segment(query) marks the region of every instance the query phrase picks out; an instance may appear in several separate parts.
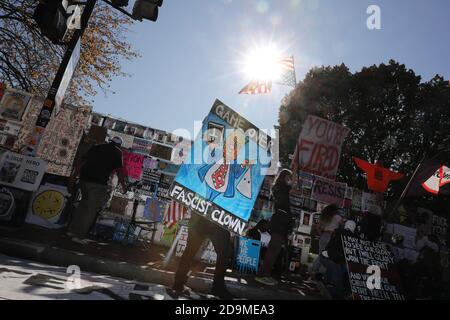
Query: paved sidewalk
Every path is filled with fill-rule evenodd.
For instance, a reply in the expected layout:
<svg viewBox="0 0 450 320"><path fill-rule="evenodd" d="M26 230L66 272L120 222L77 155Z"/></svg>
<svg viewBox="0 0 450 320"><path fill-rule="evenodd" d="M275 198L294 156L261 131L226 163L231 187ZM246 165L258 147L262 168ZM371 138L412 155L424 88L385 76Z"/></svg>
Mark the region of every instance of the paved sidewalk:
<svg viewBox="0 0 450 320"><path fill-rule="evenodd" d="M118 243L92 241L86 246L75 243L66 238L60 231L44 229L33 226L26 226L20 229L10 229L0 228L0 252L10 256L36 261L66 268L71 265L76 265L85 271L142 282L159 284L165 286L172 286L174 275L179 258L173 258L170 264L165 269L162 262L169 248L156 245L146 249L141 245L126 246ZM307 282L297 275L283 278L279 285L272 287L262 285L255 281L252 276L240 274L229 270L226 279L229 291L239 298L249 299L274 300L323 299L315 282ZM187 284L197 292L206 294L210 291L212 283L213 267L197 262Z"/></svg>

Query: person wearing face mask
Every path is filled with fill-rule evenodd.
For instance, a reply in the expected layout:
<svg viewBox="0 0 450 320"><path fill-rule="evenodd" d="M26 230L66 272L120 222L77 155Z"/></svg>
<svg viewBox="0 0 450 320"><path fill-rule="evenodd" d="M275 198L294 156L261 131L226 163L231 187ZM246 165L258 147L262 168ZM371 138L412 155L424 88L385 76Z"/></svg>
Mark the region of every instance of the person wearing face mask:
<svg viewBox="0 0 450 320"><path fill-rule="evenodd" d="M266 285L276 285L277 281L271 277L272 271L275 263L282 249L283 244L286 244L288 236L292 229L294 224L292 214L290 210L290 200L289 196L292 185L292 172L287 169L283 169L279 173L275 180L271 190L271 199L274 203L274 213L272 216L270 223L270 229L271 237L265 257L261 273L255 280Z"/></svg>

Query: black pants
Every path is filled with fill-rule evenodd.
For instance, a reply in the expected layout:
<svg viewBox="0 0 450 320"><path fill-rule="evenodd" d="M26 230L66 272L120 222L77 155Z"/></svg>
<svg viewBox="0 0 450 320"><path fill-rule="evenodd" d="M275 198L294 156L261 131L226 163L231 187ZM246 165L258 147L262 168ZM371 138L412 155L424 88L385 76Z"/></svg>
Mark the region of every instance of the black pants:
<svg viewBox="0 0 450 320"><path fill-rule="evenodd" d="M198 250L205 239L209 238L213 244L217 257L214 276L213 287L220 289L225 287L224 279L226 271L229 255L231 251L230 235L228 231L200 216L193 214L190 223L186 248L181 258L175 277L174 288L179 289L187 282L187 273L189 272L191 265Z"/></svg>

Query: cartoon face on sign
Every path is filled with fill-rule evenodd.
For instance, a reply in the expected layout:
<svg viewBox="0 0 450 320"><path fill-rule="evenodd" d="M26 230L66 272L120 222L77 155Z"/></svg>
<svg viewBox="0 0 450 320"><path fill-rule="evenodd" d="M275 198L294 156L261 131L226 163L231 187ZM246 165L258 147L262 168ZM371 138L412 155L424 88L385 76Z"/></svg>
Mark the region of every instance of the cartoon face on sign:
<svg viewBox="0 0 450 320"><path fill-rule="evenodd" d="M205 165L197 171L201 181L206 183L208 187L208 200L213 200L222 193L224 197L231 198L235 196L235 189L245 197L251 199L252 195L251 181L252 179L250 167L250 162L246 159L240 165L237 160L239 153L246 143L246 138L242 132L236 130L231 132L226 139L222 149L222 157L219 157L215 163ZM214 145L210 144L209 147L214 147L211 153L212 157L216 154L216 150L221 148L219 145Z"/></svg>
<svg viewBox="0 0 450 320"><path fill-rule="evenodd" d="M47 220L54 218L61 212L64 207L64 200L65 202L64 196L61 192L54 190L47 190L38 195L35 199L32 205L32 209L33 213Z"/></svg>

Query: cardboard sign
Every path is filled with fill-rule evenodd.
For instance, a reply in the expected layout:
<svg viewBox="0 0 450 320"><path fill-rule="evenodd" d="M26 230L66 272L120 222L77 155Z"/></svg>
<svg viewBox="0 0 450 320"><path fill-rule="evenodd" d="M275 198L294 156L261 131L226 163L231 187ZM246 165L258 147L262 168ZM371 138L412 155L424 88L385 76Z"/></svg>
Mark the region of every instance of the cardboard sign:
<svg viewBox="0 0 450 320"><path fill-rule="evenodd" d="M6 89L4 94L0 101L0 116L4 118L19 121L21 121L23 115L32 96L29 94L18 90L10 89Z"/></svg>
<svg viewBox="0 0 450 320"><path fill-rule="evenodd" d="M239 244L235 259L235 267L237 271L244 273L258 273L260 250L261 246L261 242L259 241L243 237L239 237Z"/></svg>
<svg viewBox="0 0 450 320"><path fill-rule="evenodd" d="M210 112L203 122L202 129L191 148L188 156L176 175L175 181L170 191L170 197L197 212L214 223L234 233L242 235L249 219L256 199L271 161L270 144L270 139L267 135L220 101L216 100Z"/></svg>
<svg viewBox="0 0 450 320"><path fill-rule="evenodd" d="M343 235L342 239L344 251L351 288L354 300L405 300L404 296L401 292L400 279L399 275L394 269L394 257L388 249L386 243L366 241L353 237ZM377 266L380 271L380 277L378 282L375 278L372 266Z"/></svg>
<svg viewBox="0 0 450 320"><path fill-rule="evenodd" d="M367 212L375 214L381 216L383 211L382 206L383 198L383 194L379 193L369 193L363 192L362 195L362 212Z"/></svg>
<svg viewBox="0 0 450 320"><path fill-rule="evenodd" d="M136 180L140 180L142 175L142 167L144 159L144 156L141 154L132 153L125 150L123 150L123 167L126 174L129 178Z"/></svg>
<svg viewBox="0 0 450 320"><path fill-rule="evenodd" d="M304 171L308 172L334 180L335 179L339 163L341 151L341 147L349 131L349 129L335 123L312 115L308 115L301 132L297 145L294 157L294 166Z"/></svg>
<svg viewBox="0 0 450 320"><path fill-rule="evenodd" d="M335 204L342 208L344 199L346 192L347 186L345 183L341 183L335 182L331 180L320 177L316 177L314 183L311 195L311 198L317 201L320 201L329 204Z"/></svg>
<svg viewBox="0 0 450 320"><path fill-rule="evenodd" d="M47 165L44 160L35 157L31 157L8 151L1 155L0 164L0 185L10 186L16 188L29 191L36 191L39 187Z"/></svg>

